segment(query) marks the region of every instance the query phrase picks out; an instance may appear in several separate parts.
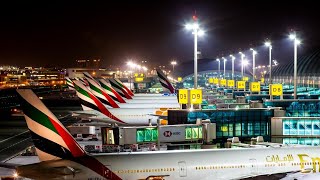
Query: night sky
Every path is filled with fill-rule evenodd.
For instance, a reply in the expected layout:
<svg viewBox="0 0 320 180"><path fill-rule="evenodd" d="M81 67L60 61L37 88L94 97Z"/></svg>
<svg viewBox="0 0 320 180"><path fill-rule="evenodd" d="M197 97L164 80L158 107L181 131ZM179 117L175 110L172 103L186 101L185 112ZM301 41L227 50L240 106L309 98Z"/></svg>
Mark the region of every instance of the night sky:
<svg viewBox="0 0 320 180"><path fill-rule="evenodd" d="M195 10L201 25L206 31L206 35L199 39L199 48L204 58L214 58L255 47L259 50L257 58L258 63L267 64L267 48L262 46L265 39L269 38L274 42L273 55L280 63L292 59L293 51L293 44L287 39L287 35L291 29L296 30L303 43L298 52L302 54L319 45L320 41L320 31L319 6L316 5L316 1L292 1L284 1L280 3L276 1L229 1L223 0L214 2L197 0L191 1L132 1L115 3L119 1L106 1L102 3L83 3L76 1L67 4L63 2L22 3L0 4L0 64L24 66L58 66L71 67L76 59L85 59L102 58L104 67L124 64L129 58L137 61L146 60L153 64L168 65L172 59L182 62L193 59L193 37L191 33L186 31L183 25L190 20Z"/></svg>

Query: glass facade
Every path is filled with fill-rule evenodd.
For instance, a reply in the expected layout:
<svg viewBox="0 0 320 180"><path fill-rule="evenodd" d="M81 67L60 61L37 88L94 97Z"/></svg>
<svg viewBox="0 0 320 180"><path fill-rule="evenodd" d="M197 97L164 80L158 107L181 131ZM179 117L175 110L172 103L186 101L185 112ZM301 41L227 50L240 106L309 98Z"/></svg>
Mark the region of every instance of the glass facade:
<svg viewBox="0 0 320 180"><path fill-rule="evenodd" d="M320 135L320 118L318 119L283 119L283 135L306 135L310 136Z"/></svg>
<svg viewBox="0 0 320 180"><path fill-rule="evenodd" d="M320 144L320 139L318 138L283 138L283 144L297 144L306 145L319 146Z"/></svg>
<svg viewBox="0 0 320 180"><path fill-rule="evenodd" d="M270 139L270 118L273 117L273 110L263 109L256 109L244 110L238 109L240 110L224 110L208 111L204 111L188 112L188 123L195 123L197 119L210 119L211 123L216 123L216 132L217 138L223 138L223 139L236 136L239 137L249 138L259 136L264 136L265 139L268 140Z"/></svg>
<svg viewBox="0 0 320 180"><path fill-rule="evenodd" d="M268 101L263 104L268 107L270 106L273 107L283 107L284 110L286 110L286 117L320 117L320 101L318 100L308 100L296 102L281 100L283 101L272 101L274 102Z"/></svg>

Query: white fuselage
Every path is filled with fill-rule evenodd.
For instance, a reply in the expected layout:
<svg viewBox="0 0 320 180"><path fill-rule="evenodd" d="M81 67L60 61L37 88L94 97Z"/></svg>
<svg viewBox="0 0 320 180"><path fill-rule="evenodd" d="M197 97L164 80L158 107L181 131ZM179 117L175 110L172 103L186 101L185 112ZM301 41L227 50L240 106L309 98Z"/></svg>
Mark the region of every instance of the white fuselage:
<svg viewBox="0 0 320 180"><path fill-rule="evenodd" d="M125 103L132 104L136 104L136 103L140 104L143 103L141 104L146 103L163 103L174 104L178 104L178 100L176 99L160 99L162 98L157 99L153 99L149 98L151 99L128 99L124 100L127 102Z"/></svg>
<svg viewBox="0 0 320 180"><path fill-rule="evenodd" d="M197 179L200 180L225 180L238 179L283 173L288 173L288 177L293 175L289 173L296 173L297 176L303 172L319 173L320 161L320 147L288 147L274 148L270 147L268 148L258 148L246 149L247 148L234 149L189 150L145 152L115 153L105 154L97 154L93 156L123 180L129 180L146 179L151 176L156 177L163 177L167 180L178 180L176 179L191 180ZM38 164L22 167L20 173L29 177L36 175L43 177L58 175L55 173L46 173L46 171L40 171L37 173L33 173L35 165L38 168L48 168L52 170L67 167L79 170L74 175L70 172L63 179L103 179L102 177L85 166L79 164L68 160L57 160L59 161L47 162L47 166ZM116 179L111 176L110 179Z"/></svg>
<svg viewBox="0 0 320 180"><path fill-rule="evenodd" d="M316 172L319 172L320 154L320 147L291 147L273 148L240 149L226 149L204 150L167 151L159 152L133 153L102 155L94 156L104 164L109 166L111 170L123 179L129 180L138 179L144 179L150 176L166 176L165 180L188 179L194 179L205 180L220 179L224 180L229 179L240 179L248 177L271 174L300 171L300 170L312 169Z"/></svg>
<svg viewBox="0 0 320 180"><path fill-rule="evenodd" d="M121 108L180 108L180 105L177 103L121 103L117 105Z"/></svg>
<svg viewBox="0 0 320 180"><path fill-rule="evenodd" d="M85 115L83 117L93 120L114 124L115 123L119 125L149 125L149 121L152 124L156 124L159 117L155 116L149 114L155 114L158 109L153 108L149 109L143 108L130 108L122 109L118 108L114 108L112 109L108 109L112 115L113 115L122 121L126 123L127 124L122 124L117 121L110 118L100 112L95 110L91 110L79 111L80 112L75 111L74 113L81 117L81 115Z"/></svg>

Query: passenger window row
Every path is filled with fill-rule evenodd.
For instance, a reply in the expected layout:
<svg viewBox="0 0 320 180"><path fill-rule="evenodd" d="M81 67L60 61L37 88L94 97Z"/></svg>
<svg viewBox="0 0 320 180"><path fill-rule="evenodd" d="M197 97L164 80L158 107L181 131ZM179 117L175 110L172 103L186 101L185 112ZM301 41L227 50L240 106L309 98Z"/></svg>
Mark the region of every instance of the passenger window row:
<svg viewBox="0 0 320 180"><path fill-rule="evenodd" d="M170 172L175 171L175 168L158 168L156 169L149 169L133 170L119 170L115 172L119 174L132 173L140 173L155 172Z"/></svg>

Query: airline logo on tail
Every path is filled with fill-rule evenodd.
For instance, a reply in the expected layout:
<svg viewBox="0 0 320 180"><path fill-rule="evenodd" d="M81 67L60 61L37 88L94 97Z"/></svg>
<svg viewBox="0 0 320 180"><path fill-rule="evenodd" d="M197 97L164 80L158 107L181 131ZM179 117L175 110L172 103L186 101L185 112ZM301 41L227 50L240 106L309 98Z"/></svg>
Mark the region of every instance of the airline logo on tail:
<svg viewBox="0 0 320 180"><path fill-rule="evenodd" d="M120 102L121 103L126 103L124 99L121 96L121 95L116 92L110 85L107 81L103 79L99 79L100 84L103 89L107 92L110 97L116 101Z"/></svg>
<svg viewBox="0 0 320 180"><path fill-rule="evenodd" d="M113 120L119 123L126 124L126 123L122 121L112 114L108 110L102 103L99 99L94 96L82 83L78 81L74 81L75 88L77 92L77 95L81 101L81 103L85 111L85 109L96 110L100 112L108 117Z"/></svg>
<svg viewBox="0 0 320 180"><path fill-rule="evenodd" d="M72 81L69 77L65 77L66 81L66 83L68 87L70 90L74 90L74 86Z"/></svg>
<svg viewBox="0 0 320 180"><path fill-rule="evenodd" d="M21 106L36 149L40 161L49 161L54 160L65 159L73 161L78 163L90 169L105 178L111 179L121 179L109 169L96 159L92 157L87 155L85 152L74 139L72 136L56 117L48 109L34 93L31 89L18 89L17 91L20 97L21 101Z"/></svg>
<svg viewBox="0 0 320 180"><path fill-rule="evenodd" d="M115 108L119 108L119 107L115 102L102 88L97 82L93 80L88 78L87 80L89 84L91 91L102 103L112 107Z"/></svg>
<svg viewBox="0 0 320 180"><path fill-rule="evenodd" d="M128 99L132 99L132 98L127 91L118 84L116 80L112 79L108 79L111 85L121 96L126 98Z"/></svg>
<svg viewBox="0 0 320 180"><path fill-rule="evenodd" d="M157 74L159 78L160 83L162 86L170 91L170 93L175 93L175 89L174 88L167 77L165 75L160 69L155 70L157 71Z"/></svg>

